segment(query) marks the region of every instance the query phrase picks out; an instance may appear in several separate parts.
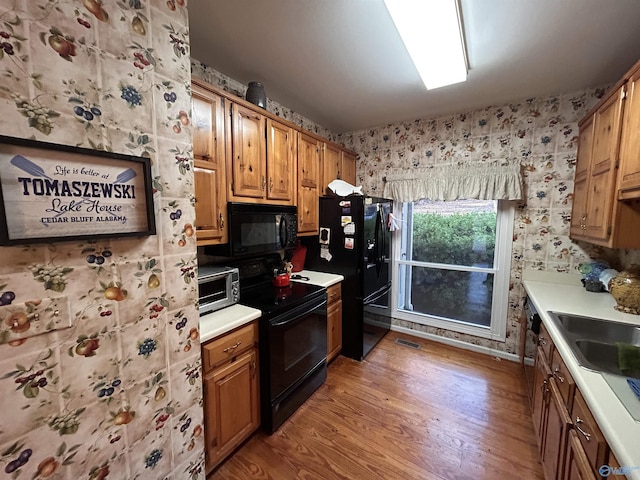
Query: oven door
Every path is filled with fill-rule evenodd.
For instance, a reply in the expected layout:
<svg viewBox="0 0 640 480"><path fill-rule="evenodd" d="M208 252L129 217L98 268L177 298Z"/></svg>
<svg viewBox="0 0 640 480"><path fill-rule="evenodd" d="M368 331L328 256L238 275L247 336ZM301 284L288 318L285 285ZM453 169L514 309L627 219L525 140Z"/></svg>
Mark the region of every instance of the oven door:
<svg viewBox="0 0 640 480"><path fill-rule="evenodd" d="M327 300L325 295L292 309L269 320L266 326L268 330L266 339L267 345L260 345L261 354L264 348L268 358L268 363L262 367L268 369L268 381L269 399L273 401L297 383L316 367L326 361L327 345Z"/></svg>

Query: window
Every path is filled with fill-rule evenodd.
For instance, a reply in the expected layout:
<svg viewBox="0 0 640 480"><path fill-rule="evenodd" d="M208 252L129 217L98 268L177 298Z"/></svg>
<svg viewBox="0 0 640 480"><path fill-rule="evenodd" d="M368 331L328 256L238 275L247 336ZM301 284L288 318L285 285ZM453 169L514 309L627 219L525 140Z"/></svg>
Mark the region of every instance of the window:
<svg viewBox="0 0 640 480"><path fill-rule="evenodd" d="M399 232L400 238L395 243L395 258L396 264L394 284L398 286L394 317L401 319L483 337L505 340L507 303L513 221L513 208L510 202L478 200L436 201L421 200L402 204L402 218L404 222Z"/></svg>

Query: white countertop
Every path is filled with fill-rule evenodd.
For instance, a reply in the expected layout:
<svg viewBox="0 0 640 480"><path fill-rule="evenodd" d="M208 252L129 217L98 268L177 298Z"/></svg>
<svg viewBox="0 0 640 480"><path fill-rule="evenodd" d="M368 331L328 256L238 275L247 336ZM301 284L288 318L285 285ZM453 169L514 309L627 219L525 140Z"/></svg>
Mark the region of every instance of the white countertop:
<svg viewBox="0 0 640 480"><path fill-rule="evenodd" d="M307 281L297 279L293 281L304 283L309 283L320 286L324 287L328 287L344 280L343 275L328 273L311 271L307 270L303 270L299 272L293 272L292 275L299 275L309 277L309 280Z"/></svg>
<svg viewBox="0 0 640 480"><path fill-rule="evenodd" d="M581 367L560 332L548 316L547 311L563 312L640 325L640 316L622 313L614 309L616 302L609 293L598 293L588 292L579 284L580 275L548 274L540 272L523 272L523 284L530 298L536 307L556 347L568 368L612 450L621 466L640 467L640 423L633 419L601 374ZM631 471L626 477L630 479L640 480L640 468Z"/></svg>
<svg viewBox="0 0 640 480"><path fill-rule="evenodd" d="M261 311L244 305L236 304L211 313L209 313L200 317L200 342L203 343L245 324L261 316Z"/></svg>

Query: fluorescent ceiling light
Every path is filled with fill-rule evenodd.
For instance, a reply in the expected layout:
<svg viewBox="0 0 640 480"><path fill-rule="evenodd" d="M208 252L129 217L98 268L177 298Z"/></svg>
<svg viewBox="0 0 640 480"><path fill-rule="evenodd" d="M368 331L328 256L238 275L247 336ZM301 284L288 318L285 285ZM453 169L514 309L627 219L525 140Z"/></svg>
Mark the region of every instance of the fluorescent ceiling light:
<svg viewBox="0 0 640 480"><path fill-rule="evenodd" d="M467 66L457 0L383 0L411 58L427 89L432 89L465 81L467 74Z"/></svg>

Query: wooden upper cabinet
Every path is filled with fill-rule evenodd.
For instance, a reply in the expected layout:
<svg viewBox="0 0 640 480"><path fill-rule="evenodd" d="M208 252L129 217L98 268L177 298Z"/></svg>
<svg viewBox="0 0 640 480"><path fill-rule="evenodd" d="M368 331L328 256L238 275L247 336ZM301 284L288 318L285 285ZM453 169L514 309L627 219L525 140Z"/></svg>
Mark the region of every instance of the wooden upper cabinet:
<svg viewBox="0 0 640 480"><path fill-rule="evenodd" d="M225 100L220 96L208 90L202 86L194 83L192 87L193 152L194 162L195 226L198 245L207 245L227 242L227 231L225 223L226 209L226 187L225 168L226 153L225 130Z"/></svg>
<svg viewBox="0 0 640 480"><path fill-rule="evenodd" d="M298 132L298 185L317 189L320 180L319 177L320 156L321 146L319 140L302 132Z"/></svg>
<svg viewBox="0 0 640 480"><path fill-rule="evenodd" d="M640 198L640 90L640 65L631 74L627 84L627 95L623 123L620 156L621 161L620 165L619 188L619 192L620 198L626 199L633 198L635 199Z"/></svg>
<svg viewBox="0 0 640 480"><path fill-rule="evenodd" d="M356 167L356 155L346 151L342 151L341 169L340 176L341 174L341 179L352 185L357 186Z"/></svg>
<svg viewBox="0 0 640 480"><path fill-rule="evenodd" d="M281 200L291 204L295 203L295 197L296 187L295 183L296 173L296 140L295 131L291 128L281 123L267 118L267 140L266 169L268 177L267 182L267 198L271 200Z"/></svg>
<svg viewBox="0 0 640 480"><path fill-rule="evenodd" d="M589 117L581 126L578 145L576 169L575 173L574 184L573 202L570 229L571 236L575 238L581 237L585 235L587 214L587 190L592 152L593 136L593 117Z"/></svg>
<svg viewBox="0 0 640 480"><path fill-rule="evenodd" d="M224 243L226 240L226 229L224 223L224 216L223 209L227 205L221 205L218 196L220 190L224 191L224 183L221 185L218 171L213 169L206 169L198 167L194 167L194 178L195 190L196 236L198 245L207 245L215 243Z"/></svg>
<svg viewBox="0 0 640 480"><path fill-rule="evenodd" d="M266 163L265 130L266 126L265 117L239 104L232 104L231 123L232 149L231 169L232 173L231 196L262 198L266 193Z"/></svg>
<svg viewBox="0 0 640 480"><path fill-rule="evenodd" d="M574 190L574 201L570 232L571 239L582 240L610 248L640 248L640 236L636 233L640 226L640 206L637 201L620 201L618 187L620 175L618 169L624 170L625 159L621 157L620 148L622 123L627 113L625 102L626 83L620 83L596 108L594 112L580 123L580 133Z"/></svg>
<svg viewBox="0 0 640 480"><path fill-rule="evenodd" d="M322 149L322 175L320 196L321 195L328 193L328 184L335 179L341 179L341 163L342 151L337 146L328 143L324 143Z"/></svg>
<svg viewBox="0 0 640 480"><path fill-rule="evenodd" d="M585 235L593 238L606 241L611 233L611 220L615 189L617 160L620 140L620 126L624 95L624 89L620 88L616 93L610 96L606 103L601 106L595 114L591 166L588 187L588 201L586 229Z"/></svg>
<svg viewBox="0 0 640 480"><path fill-rule="evenodd" d="M192 84L192 109L193 133L193 145L194 165L206 168L218 168L224 165L225 157L225 124L224 99L218 95L196 84Z"/></svg>
<svg viewBox="0 0 640 480"><path fill-rule="evenodd" d="M298 218L298 235L313 235L318 233L319 225L319 196L321 192L319 188L320 164L320 154L321 148L320 141L313 137L302 132L298 132L298 191L297 196Z"/></svg>

